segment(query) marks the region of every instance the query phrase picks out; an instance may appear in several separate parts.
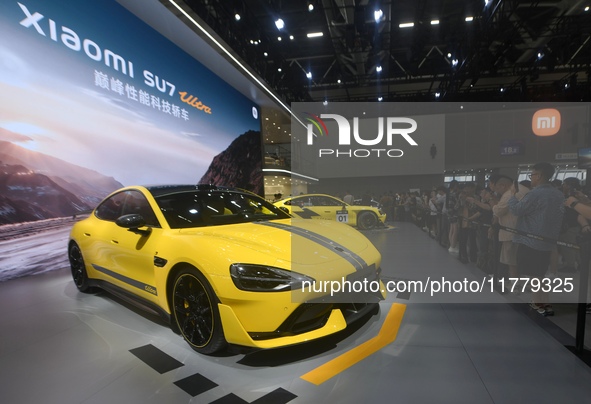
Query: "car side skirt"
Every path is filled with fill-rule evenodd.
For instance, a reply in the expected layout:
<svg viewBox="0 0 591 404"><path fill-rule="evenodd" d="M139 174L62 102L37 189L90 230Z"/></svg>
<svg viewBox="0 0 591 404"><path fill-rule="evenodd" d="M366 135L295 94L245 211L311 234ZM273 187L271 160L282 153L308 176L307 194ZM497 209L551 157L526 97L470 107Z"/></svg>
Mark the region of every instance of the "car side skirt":
<svg viewBox="0 0 591 404"><path fill-rule="evenodd" d="M159 306L153 303L106 281L97 279L89 279L90 286L94 286L99 288L143 310L159 316L168 324L171 325L171 315L165 311Z"/></svg>

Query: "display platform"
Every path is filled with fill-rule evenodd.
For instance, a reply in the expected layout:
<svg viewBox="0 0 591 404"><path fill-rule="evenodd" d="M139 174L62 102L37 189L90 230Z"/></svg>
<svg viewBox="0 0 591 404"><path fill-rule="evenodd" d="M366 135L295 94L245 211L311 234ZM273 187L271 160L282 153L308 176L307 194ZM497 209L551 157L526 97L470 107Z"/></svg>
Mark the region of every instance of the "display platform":
<svg viewBox="0 0 591 404"><path fill-rule="evenodd" d="M204 356L195 352L159 319L102 292L92 295L80 294L71 280L69 269L62 269L0 283L0 402L5 403L200 403L305 403L338 402L455 403L586 402L591 395L591 370L523 310L510 303L467 304L422 302L418 295L392 293L380 306L380 312L340 334L299 346L246 354L229 352L216 356ZM365 233L383 253L383 279L409 278L428 266L436 265L444 271L471 271L414 225L398 222L392 229L369 231Z"/></svg>

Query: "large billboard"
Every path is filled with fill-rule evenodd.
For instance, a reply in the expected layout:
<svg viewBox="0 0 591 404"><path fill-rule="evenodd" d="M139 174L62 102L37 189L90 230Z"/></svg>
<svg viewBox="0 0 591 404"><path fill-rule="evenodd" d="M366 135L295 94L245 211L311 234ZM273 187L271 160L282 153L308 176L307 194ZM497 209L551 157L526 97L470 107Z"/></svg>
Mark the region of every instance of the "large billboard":
<svg viewBox="0 0 591 404"><path fill-rule="evenodd" d="M259 107L113 0L72 1L11 0L0 3L0 280L56 266L16 257L33 232L52 227L61 218L74 216L93 208L101 198L123 185L187 183L194 184L206 182L246 188L262 193L260 118ZM42 262L58 248L53 234ZM59 257L65 256L66 234L62 229Z"/></svg>

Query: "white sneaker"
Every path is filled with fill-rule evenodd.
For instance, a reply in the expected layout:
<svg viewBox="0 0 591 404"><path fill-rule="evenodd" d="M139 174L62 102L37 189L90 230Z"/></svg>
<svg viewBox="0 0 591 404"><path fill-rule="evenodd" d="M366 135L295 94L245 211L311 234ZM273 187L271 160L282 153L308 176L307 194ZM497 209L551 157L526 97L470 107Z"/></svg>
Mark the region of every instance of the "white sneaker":
<svg viewBox="0 0 591 404"><path fill-rule="evenodd" d="M546 315L546 311L544 307L540 305L535 304L534 302L530 302L529 304L530 308L534 309L536 311L540 314L545 316ZM552 310L552 315L554 314Z"/></svg>

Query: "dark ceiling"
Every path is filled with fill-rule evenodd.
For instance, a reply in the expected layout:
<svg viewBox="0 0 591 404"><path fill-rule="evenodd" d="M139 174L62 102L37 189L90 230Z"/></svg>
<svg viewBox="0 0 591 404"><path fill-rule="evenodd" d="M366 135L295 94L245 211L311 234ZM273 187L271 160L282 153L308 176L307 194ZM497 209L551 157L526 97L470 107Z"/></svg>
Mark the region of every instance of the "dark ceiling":
<svg viewBox="0 0 591 404"><path fill-rule="evenodd" d="M394 1L350 0L282 1L278 0L185 0L186 4L286 101L377 101L379 96L385 101L428 101L432 100L459 101L591 101L590 81L591 67L591 0L535 1L469 0L398 0ZM280 31L274 23L277 18L282 18L286 26ZM382 9L383 15L376 23L374 11ZM322 32L322 37L308 38L307 33ZM400 28L400 23L414 22L414 27ZM308 12L310 2L315 9ZM311 78L306 77L307 72L313 73Z"/></svg>

